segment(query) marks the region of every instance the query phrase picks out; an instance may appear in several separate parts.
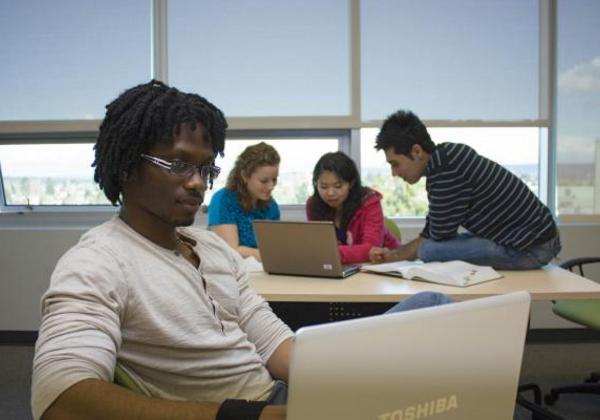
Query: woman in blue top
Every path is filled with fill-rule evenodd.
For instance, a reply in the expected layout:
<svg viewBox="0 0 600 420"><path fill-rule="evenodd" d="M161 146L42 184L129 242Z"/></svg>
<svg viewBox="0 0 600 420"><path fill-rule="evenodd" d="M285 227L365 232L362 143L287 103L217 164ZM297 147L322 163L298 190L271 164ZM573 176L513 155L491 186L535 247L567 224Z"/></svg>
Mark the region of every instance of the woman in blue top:
<svg viewBox="0 0 600 420"><path fill-rule="evenodd" d="M209 205L208 218L208 224L210 229L220 236L244 258L252 256L261 261L252 224L254 219L279 220L281 215L276 201L272 197L272 192L277 183L280 157L275 148L263 142L246 148L238 157L233 168L229 174L226 186L214 194Z"/></svg>

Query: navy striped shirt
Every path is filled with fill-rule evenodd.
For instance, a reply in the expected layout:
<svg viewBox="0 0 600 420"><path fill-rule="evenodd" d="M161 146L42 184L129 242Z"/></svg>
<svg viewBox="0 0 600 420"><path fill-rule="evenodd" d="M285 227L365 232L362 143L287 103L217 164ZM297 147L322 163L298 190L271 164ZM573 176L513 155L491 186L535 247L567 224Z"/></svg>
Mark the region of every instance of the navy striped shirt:
<svg viewBox="0 0 600 420"><path fill-rule="evenodd" d="M556 231L556 226L550 211L535 195L523 181L502 166L478 154L471 148L463 144L451 143L440 143L432 154L426 169L426 187L429 203L429 210L422 236L435 240L446 240L455 237L460 226L476 235L493 241L501 245L523 250L532 245L541 243L552 238Z"/></svg>

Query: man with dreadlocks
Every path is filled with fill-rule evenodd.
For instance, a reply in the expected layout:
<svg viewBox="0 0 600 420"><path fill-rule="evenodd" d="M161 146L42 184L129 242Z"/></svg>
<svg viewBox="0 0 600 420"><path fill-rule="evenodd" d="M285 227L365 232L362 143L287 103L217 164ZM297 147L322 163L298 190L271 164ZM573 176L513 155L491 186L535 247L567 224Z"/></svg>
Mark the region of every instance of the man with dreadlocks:
<svg viewBox="0 0 600 420"><path fill-rule="evenodd" d="M220 171L214 164L216 154L223 155L226 121L220 110L200 96L181 92L156 80L127 90L109 105L95 147L95 179L113 204L121 206L118 216L84 234L79 242L60 259L52 276L50 287L42 298L42 320L33 364L32 403L34 418L56 419L156 419L160 418L187 419L284 418L285 410L281 405L282 384L288 374L291 331L250 287L239 256L219 237L210 231L189 228L203 200L204 191ZM112 383L115 367L126 371L142 392L134 393Z"/></svg>

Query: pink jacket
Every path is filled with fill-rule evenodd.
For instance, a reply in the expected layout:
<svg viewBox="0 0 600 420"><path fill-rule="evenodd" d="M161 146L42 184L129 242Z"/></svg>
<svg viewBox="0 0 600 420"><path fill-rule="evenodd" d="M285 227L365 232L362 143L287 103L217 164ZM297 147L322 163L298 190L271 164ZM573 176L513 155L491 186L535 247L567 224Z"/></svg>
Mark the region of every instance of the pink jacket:
<svg viewBox="0 0 600 420"><path fill-rule="evenodd" d="M382 195L374 189L363 198L363 203L355 212L350 221L347 232L347 245L340 244L338 248L341 256L341 260L343 264L356 263L360 263L369 261L369 250L373 247L386 247L391 249L399 247L400 243L384 226L383 213L381 203ZM309 197L305 205L307 220L313 220L310 208L310 203L313 197Z"/></svg>

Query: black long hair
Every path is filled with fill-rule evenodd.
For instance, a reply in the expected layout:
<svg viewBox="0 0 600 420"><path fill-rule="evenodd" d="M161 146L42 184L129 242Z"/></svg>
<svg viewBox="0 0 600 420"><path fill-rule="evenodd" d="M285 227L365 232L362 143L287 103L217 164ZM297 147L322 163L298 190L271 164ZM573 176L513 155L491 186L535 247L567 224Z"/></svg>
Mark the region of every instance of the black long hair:
<svg viewBox="0 0 600 420"><path fill-rule="evenodd" d="M360 207L364 196L369 190L362 186L357 167L353 160L348 156L342 152L337 151L324 154L318 161L314 167L312 180L314 192L310 201L310 209L313 216L314 220L329 220L334 221L335 217L335 209L331 207L320 197L317 186L319 176L325 171L329 171L334 173L340 178L351 185L348 196L342 206L342 214L340 222L340 229L346 230L350 221L356 210Z"/></svg>
<svg viewBox="0 0 600 420"><path fill-rule="evenodd" d="M106 115L100 127L98 137L95 146L94 179L114 206L121 202L121 182L123 175L129 173L140 161L140 153L146 152L156 143L171 143L183 124L189 125L193 131L198 126L202 128L211 144L215 155L223 155L227 123L222 111L204 98L196 94L182 92L159 81L151 80L150 82L136 86L127 90L106 106Z"/></svg>

